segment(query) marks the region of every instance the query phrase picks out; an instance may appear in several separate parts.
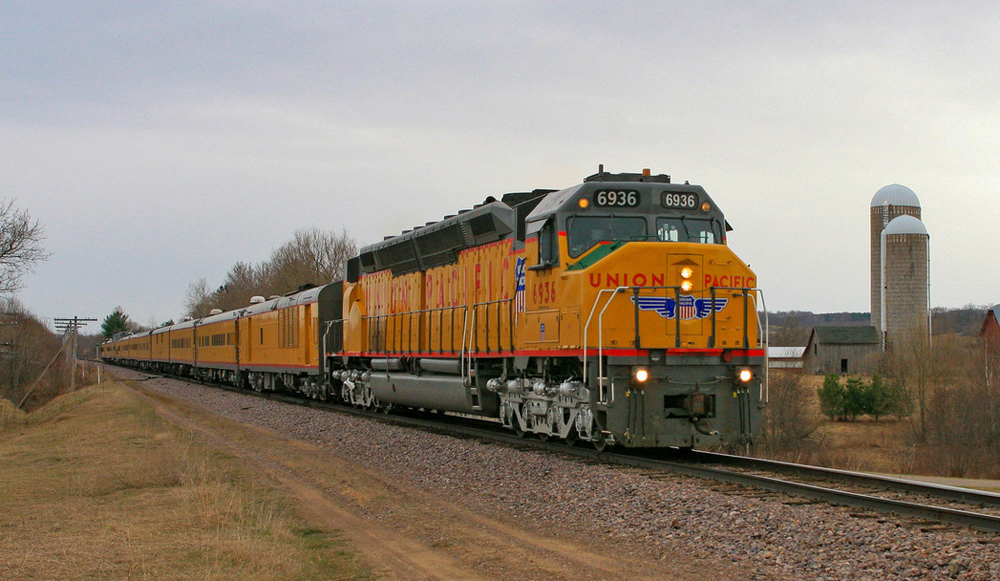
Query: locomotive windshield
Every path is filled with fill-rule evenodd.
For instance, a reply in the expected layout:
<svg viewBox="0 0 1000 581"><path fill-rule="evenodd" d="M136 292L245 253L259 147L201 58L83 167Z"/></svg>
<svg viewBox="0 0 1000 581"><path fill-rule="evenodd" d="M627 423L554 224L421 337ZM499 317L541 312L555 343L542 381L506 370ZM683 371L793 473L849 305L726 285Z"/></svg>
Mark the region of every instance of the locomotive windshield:
<svg viewBox="0 0 1000 581"><path fill-rule="evenodd" d="M674 218L657 218L657 236L660 241L701 243L706 244L719 244L722 238L717 221L712 219L692 219L680 217Z"/></svg>
<svg viewBox="0 0 1000 581"><path fill-rule="evenodd" d="M570 257L576 258L595 245L604 242L611 243L644 240L648 238L646 219L642 217L598 216L573 216L568 219L568 249Z"/></svg>
<svg viewBox="0 0 1000 581"><path fill-rule="evenodd" d="M657 240L665 242L685 242L707 244L721 244L722 236L718 221L710 218L662 217L656 219L656 228L655 237L648 234L646 218L637 216L632 217L612 216L570 216L567 221L567 241L570 258L576 258L597 244L650 240Z"/></svg>

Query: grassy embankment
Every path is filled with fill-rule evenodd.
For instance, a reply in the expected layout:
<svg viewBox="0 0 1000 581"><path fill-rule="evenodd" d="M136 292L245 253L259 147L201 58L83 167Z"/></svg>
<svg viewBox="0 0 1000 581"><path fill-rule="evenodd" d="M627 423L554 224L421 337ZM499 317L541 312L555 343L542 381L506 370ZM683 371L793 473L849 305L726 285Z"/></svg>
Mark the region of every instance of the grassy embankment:
<svg viewBox="0 0 1000 581"><path fill-rule="evenodd" d="M209 448L195 436L165 421L131 391L116 383L106 383L57 398L32 414L25 415L0 399L0 579L251 579L366 579L370 577L344 548L336 532L312 529L295 516L279 488L255 478L236 460Z"/></svg>

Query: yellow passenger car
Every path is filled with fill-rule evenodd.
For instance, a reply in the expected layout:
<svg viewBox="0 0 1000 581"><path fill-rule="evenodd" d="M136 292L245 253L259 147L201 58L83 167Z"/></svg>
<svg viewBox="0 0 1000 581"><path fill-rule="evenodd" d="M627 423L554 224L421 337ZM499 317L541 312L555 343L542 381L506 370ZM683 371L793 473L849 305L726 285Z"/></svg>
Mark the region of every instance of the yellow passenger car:
<svg viewBox="0 0 1000 581"><path fill-rule="evenodd" d="M198 376L205 380L235 383L238 371L238 360L237 356L239 311L223 312L219 311L199 320L195 328L196 352L196 367Z"/></svg>
<svg viewBox="0 0 1000 581"><path fill-rule="evenodd" d="M195 339L195 328L198 321L193 319L173 325L169 329L169 350L170 356L169 371L175 374L183 376L190 376L194 371L197 358L197 347Z"/></svg>

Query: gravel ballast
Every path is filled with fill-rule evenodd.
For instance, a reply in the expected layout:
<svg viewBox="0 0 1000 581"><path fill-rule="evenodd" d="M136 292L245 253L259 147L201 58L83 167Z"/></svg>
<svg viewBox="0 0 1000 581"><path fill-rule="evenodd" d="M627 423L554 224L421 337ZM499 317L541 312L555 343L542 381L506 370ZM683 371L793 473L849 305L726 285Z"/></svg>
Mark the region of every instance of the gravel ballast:
<svg viewBox="0 0 1000 581"><path fill-rule="evenodd" d="M268 429L311 443L329 454L462 505L471 510L534 530L649 555L686 554L709 560L743 564L759 579L875 580L892 579L1000 579L1000 538L964 530L922 532L919 528L894 519L856 518L846 509L820 504L784 504L785 497L759 498L721 493L709 482L683 477L650 478L636 469L590 464L568 457L443 435L350 415L302 407L158 377L142 385L204 407L227 419ZM133 374L119 371L125 379Z"/></svg>

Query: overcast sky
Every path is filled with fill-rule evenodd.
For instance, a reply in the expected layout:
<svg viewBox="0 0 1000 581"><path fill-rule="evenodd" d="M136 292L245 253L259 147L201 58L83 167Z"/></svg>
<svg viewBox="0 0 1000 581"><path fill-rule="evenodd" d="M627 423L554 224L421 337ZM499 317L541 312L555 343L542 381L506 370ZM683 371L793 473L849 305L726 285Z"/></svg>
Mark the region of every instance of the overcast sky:
<svg viewBox="0 0 1000 581"><path fill-rule="evenodd" d="M29 277L19 299L39 317L104 317L118 304L143 325L181 316L187 286L203 277L214 288L236 261L260 262L301 228L347 229L362 245L481 202L488 194L573 186L603 163L610 172L651 170L705 186L735 228L729 245L756 270L770 310L865 311L869 309L868 209L875 190L896 182L917 193L931 238L932 306L1000 303L1000 271L997 267L1000 169L1000 3L994 1L724 2L295 2L0 1L0 197L13 198L44 225L51 258Z"/></svg>

